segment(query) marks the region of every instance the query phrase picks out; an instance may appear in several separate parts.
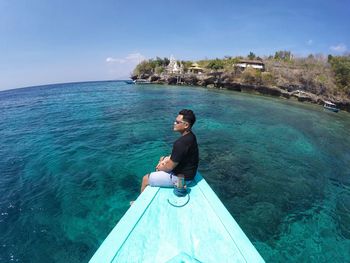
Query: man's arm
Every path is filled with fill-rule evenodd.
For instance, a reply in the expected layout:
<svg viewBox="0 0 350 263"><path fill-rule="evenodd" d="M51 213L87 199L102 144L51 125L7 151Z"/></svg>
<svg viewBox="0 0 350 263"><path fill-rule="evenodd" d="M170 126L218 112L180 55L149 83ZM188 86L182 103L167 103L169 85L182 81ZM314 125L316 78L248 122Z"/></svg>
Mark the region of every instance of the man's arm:
<svg viewBox="0 0 350 263"><path fill-rule="evenodd" d="M171 155L163 158L161 156L161 160L159 164L157 165L156 170L161 171L169 172L173 170L178 164L184 156L185 152L187 148L183 143L178 140L174 143ZM178 162L173 161L173 160L177 160Z"/></svg>
<svg viewBox="0 0 350 263"><path fill-rule="evenodd" d="M178 164L179 163L173 162L170 158L165 162L161 162L157 165L156 169L159 171L163 171L168 172L172 171Z"/></svg>

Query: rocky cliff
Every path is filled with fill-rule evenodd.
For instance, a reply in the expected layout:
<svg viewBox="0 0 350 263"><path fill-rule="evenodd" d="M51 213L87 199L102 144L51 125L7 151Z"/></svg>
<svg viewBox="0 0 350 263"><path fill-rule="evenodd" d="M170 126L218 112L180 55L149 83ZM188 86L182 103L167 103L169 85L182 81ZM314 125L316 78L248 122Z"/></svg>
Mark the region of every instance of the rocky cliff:
<svg viewBox="0 0 350 263"><path fill-rule="evenodd" d="M267 95L290 99L295 99L301 102L309 102L323 105L325 100L330 100L336 104L341 109L350 112L350 99L330 94L315 94L306 90L307 90L304 85L292 84L291 85L285 84L277 86L269 85L262 85L242 83L233 78L230 74L226 74L221 72L211 72L213 73L199 74L190 74L188 73L179 75L169 74L145 74L132 76L132 80L139 79L144 79L156 84L179 85L200 86L210 88L224 89L242 92L254 93Z"/></svg>

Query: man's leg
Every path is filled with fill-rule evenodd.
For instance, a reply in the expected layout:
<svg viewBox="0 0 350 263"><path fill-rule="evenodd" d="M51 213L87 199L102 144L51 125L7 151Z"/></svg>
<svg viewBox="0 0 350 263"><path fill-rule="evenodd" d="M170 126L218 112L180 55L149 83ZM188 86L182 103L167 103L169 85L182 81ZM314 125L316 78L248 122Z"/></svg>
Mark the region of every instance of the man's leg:
<svg viewBox="0 0 350 263"><path fill-rule="evenodd" d="M153 172L150 174L146 174L142 179L141 190L141 194L144 190L148 185L160 187L173 187L172 177L171 173L169 173L162 171L156 171L158 172Z"/></svg>
<svg viewBox="0 0 350 263"><path fill-rule="evenodd" d="M141 194L148 185L149 183L149 174L147 174L143 177L141 187Z"/></svg>

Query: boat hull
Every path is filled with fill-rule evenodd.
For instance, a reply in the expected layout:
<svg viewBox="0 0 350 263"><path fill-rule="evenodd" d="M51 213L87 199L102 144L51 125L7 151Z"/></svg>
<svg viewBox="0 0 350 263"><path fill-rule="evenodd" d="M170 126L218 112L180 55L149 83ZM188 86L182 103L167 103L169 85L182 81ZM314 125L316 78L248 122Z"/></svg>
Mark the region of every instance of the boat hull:
<svg viewBox="0 0 350 263"><path fill-rule="evenodd" d="M340 110L338 108L328 107L329 106L324 106L324 109L334 112L338 112Z"/></svg>
<svg viewBox="0 0 350 263"><path fill-rule="evenodd" d="M91 262L178 262L182 260L188 262L265 262L233 218L204 179L197 173L194 184L190 187L189 196L181 197L175 197L172 188L147 187L126 213L102 244L90 261ZM185 205L177 208L173 203L180 203Z"/></svg>

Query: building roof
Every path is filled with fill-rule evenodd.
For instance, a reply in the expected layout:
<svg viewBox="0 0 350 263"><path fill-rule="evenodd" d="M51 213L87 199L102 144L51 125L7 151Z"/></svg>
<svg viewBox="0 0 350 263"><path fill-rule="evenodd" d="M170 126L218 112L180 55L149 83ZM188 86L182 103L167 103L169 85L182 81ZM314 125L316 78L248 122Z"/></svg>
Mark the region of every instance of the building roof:
<svg viewBox="0 0 350 263"><path fill-rule="evenodd" d="M258 60L240 60L239 63L255 64L264 65L264 63L262 61Z"/></svg>
<svg viewBox="0 0 350 263"><path fill-rule="evenodd" d="M190 68L189 66L189 69L193 69L204 70L200 67L199 66L197 63L193 63Z"/></svg>

